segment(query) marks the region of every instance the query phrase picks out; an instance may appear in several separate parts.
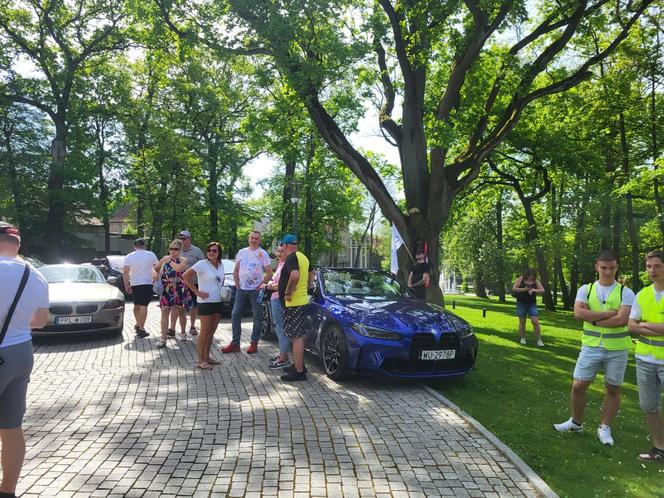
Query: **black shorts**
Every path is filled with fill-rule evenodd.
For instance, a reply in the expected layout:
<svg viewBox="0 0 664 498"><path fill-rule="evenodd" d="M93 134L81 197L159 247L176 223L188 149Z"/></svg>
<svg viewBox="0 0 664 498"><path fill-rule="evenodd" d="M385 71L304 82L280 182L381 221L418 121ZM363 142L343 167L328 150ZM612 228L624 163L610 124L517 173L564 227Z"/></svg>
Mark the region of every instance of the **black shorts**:
<svg viewBox="0 0 664 498"><path fill-rule="evenodd" d="M216 314L222 314L222 302L212 302L210 303L198 303L197 308L197 312L198 316L206 316Z"/></svg>
<svg viewBox="0 0 664 498"><path fill-rule="evenodd" d="M295 338L303 337L308 331L309 326L308 321L310 309L309 303L301 306L285 307L283 308L284 316L284 334L288 337L297 337Z"/></svg>
<svg viewBox="0 0 664 498"><path fill-rule="evenodd" d="M148 306L152 299L153 293L153 285L139 285L137 286L131 286L134 305Z"/></svg>

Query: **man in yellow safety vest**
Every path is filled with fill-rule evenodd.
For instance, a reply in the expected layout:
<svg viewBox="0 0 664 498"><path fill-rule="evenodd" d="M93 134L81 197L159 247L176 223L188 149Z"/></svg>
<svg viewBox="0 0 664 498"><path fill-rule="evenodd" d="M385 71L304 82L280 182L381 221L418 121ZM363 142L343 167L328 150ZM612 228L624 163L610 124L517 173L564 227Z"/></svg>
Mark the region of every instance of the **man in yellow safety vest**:
<svg viewBox="0 0 664 498"><path fill-rule="evenodd" d="M611 424L620 409L621 390L629 352L632 343L627 327L628 318L635 294L615 280L618 267L617 257L610 251L602 251L596 259L595 268L599 276L598 281L581 286L577 293L574 307L575 319L583 321L582 347L574 370L571 397L571 416L567 421L554 425L554 429L559 432L583 432L583 416L587 400L587 390L599 371L603 370L605 379L605 393L600 424L597 430L597 435L601 443L612 446L614 442L611 432Z"/></svg>
<svg viewBox="0 0 664 498"><path fill-rule="evenodd" d="M643 461L655 461L664 462L664 422L661 411L662 395L664 388L664 251L656 250L646 255L646 272L653 283L638 293L630 314L628 327L630 332L638 338L635 352L637 380L640 406L644 413L650 433L653 446L647 453L639 454L637 458Z"/></svg>

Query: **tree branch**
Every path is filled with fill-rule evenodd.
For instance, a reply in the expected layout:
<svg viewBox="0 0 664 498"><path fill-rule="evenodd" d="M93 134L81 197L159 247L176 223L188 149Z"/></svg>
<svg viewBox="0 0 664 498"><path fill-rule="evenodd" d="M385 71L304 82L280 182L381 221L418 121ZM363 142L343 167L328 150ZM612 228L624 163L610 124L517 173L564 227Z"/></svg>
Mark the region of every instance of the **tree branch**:
<svg viewBox="0 0 664 498"><path fill-rule="evenodd" d="M391 117L395 101L395 92L394 87L389 75L389 70L386 61L385 51L379 39L376 35L374 38L374 49L378 57L378 63L380 71L380 75L385 97L385 102L381 107L379 113L379 123L382 129L386 130L390 135L398 147L401 140L401 128Z"/></svg>

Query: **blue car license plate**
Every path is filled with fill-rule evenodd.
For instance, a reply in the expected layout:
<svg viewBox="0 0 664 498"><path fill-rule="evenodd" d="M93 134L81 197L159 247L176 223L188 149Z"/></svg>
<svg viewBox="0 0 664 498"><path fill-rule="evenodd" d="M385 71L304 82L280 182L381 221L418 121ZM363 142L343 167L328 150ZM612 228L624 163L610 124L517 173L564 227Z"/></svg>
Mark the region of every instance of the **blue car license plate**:
<svg viewBox="0 0 664 498"><path fill-rule="evenodd" d="M92 316L88 315L89 316L61 316L55 318L55 325L81 324L92 323Z"/></svg>
<svg viewBox="0 0 664 498"><path fill-rule="evenodd" d="M420 352L419 359L422 360L434 360L454 359L456 354L456 350L452 349L450 350L424 350Z"/></svg>

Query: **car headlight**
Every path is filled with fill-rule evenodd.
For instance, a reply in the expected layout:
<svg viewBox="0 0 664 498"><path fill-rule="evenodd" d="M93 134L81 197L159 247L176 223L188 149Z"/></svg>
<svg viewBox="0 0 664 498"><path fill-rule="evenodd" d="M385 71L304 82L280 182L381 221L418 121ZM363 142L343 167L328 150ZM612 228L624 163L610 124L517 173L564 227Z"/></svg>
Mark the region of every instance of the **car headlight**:
<svg viewBox="0 0 664 498"><path fill-rule="evenodd" d="M451 323L457 333L459 333L461 338L466 338L474 335L472 328L469 323L455 315L447 312L445 316Z"/></svg>
<svg viewBox="0 0 664 498"><path fill-rule="evenodd" d="M102 308L104 310L116 309L121 308L124 304L122 300L118 299L113 299L106 301L106 302Z"/></svg>
<svg viewBox="0 0 664 498"><path fill-rule="evenodd" d="M360 335L367 337L378 339L388 340L395 341L401 340L402 336L395 332L387 330L374 327L367 326L363 324L358 323L354 323L349 326Z"/></svg>

